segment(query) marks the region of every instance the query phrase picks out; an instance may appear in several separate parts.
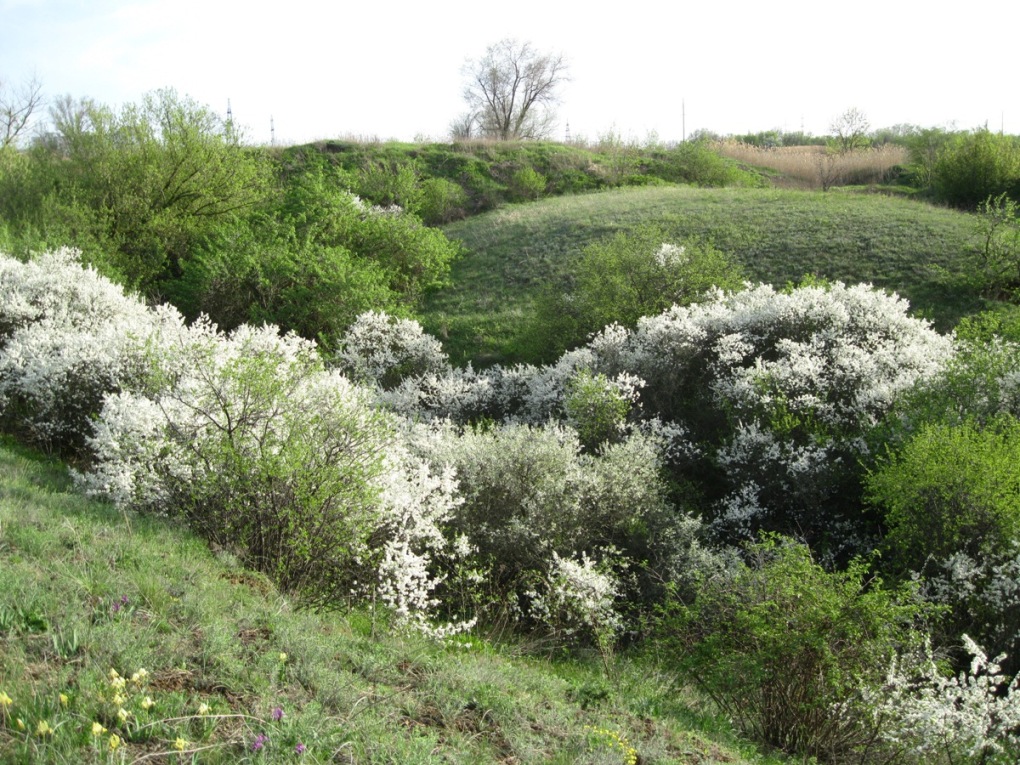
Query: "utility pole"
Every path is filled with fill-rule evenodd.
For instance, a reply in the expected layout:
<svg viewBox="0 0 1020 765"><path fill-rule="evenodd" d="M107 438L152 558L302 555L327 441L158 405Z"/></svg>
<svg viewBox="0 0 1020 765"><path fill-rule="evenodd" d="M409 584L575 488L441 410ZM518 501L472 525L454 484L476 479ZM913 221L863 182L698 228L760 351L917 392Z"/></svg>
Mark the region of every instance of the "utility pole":
<svg viewBox="0 0 1020 765"><path fill-rule="evenodd" d="M271 141L271 146L275 146L275 128L273 116L271 115L270 119Z"/></svg>
<svg viewBox="0 0 1020 765"><path fill-rule="evenodd" d="M565 141L566 145L571 143L571 134L570 130L569 121L566 122Z"/></svg>

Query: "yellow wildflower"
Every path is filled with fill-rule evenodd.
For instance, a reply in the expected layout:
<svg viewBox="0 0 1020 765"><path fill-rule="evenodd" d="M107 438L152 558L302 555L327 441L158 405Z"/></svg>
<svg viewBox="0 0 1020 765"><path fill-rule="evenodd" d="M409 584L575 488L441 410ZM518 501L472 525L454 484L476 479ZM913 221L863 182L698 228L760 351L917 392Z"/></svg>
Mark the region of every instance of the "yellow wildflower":
<svg viewBox="0 0 1020 765"><path fill-rule="evenodd" d="M151 697L146 696L141 703L144 710L149 711L155 704Z"/></svg>
<svg viewBox="0 0 1020 765"><path fill-rule="evenodd" d="M205 715L210 712L210 708L208 704L202 703L198 708L198 715Z"/></svg>
<svg viewBox="0 0 1020 765"><path fill-rule="evenodd" d="M286 663L288 658L288 657L287 653L283 652L282 651L279 655L279 659L280 663Z"/></svg>
<svg viewBox="0 0 1020 765"><path fill-rule="evenodd" d="M98 722L93 722L91 730L93 736L97 737L105 733L107 729Z"/></svg>
<svg viewBox="0 0 1020 765"><path fill-rule="evenodd" d="M131 675L131 682L136 685L140 685L147 677L148 673L146 669L141 668Z"/></svg>
<svg viewBox="0 0 1020 765"><path fill-rule="evenodd" d="M59 693L59 701L61 705L66 707L69 703L68 696L63 693Z"/></svg>
<svg viewBox="0 0 1020 765"><path fill-rule="evenodd" d="M17 717L16 721L16 725L19 730L23 731L27 728L26 727L22 719Z"/></svg>
<svg viewBox="0 0 1020 765"><path fill-rule="evenodd" d="M13 700L5 691L0 691L0 707L5 708L12 706Z"/></svg>
<svg viewBox="0 0 1020 765"><path fill-rule="evenodd" d="M121 706L125 702L125 698L122 694L118 692L113 696L111 700L113 704L117 706Z"/></svg>
<svg viewBox="0 0 1020 765"><path fill-rule="evenodd" d="M130 715L123 707L117 711L117 716L121 723L123 723L127 721Z"/></svg>
<svg viewBox="0 0 1020 765"><path fill-rule="evenodd" d="M188 742L184 739L182 737L178 737L174 743L174 748L179 751L184 751L188 746Z"/></svg>
<svg viewBox="0 0 1020 765"><path fill-rule="evenodd" d="M46 720L40 720L36 728L36 736L42 737L53 734L54 730L48 723Z"/></svg>
<svg viewBox="0 0 1020 765"><path fill-rule="evenodd" d="M114 751L120 746L121 742L120 737L116 734L111 734L111 735L108 741L108 746L110 751Z"/></svg>

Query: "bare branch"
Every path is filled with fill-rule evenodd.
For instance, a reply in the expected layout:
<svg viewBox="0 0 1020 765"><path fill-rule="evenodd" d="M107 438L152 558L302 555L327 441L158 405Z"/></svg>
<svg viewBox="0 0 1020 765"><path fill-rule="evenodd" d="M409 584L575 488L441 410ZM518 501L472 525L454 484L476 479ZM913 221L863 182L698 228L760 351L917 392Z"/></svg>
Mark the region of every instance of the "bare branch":
<svg viewBox="0 0 1020 765"><path fill-rule="evenodd" d="M42 85L34 75L18 89L9 91L4 83L0 80L0 148L12 145L27 126L32 116L41 106L43 102L42 93Z"/></svg>

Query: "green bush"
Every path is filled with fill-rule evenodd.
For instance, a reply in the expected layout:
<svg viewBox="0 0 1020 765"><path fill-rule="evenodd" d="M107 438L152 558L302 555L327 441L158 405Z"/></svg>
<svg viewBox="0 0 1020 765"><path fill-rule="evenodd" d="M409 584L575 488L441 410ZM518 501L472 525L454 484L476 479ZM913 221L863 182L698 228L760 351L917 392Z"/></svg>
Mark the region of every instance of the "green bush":
<svg viewBox="0 0 1020 765"><path fill-rule="evenodd" d="M421 193L418 212L424 222L429 225L440 225L466 217L468 204L468 195L458 184L444 178L429 178L421 182Z"/></svg>
<svg viewBox="0 0 1020 765"><path fill-rule="evenodd" d="M547 178L528 165L515 171L510 178L509 187L512 201L531 201L537 199L545 193L547 182Z"/></svg>
<svg viewBox="0 0 1020 765"><path fill-rule="evenodd" d="M283 176L280 198L249 216L245 226L222 229L210 237L167 292L189 317L205 313L226 329L242 324L268 322L331 345L361 313L376 309L401 316L416 306L425 292L443 283L459 250L440 230L427 227L412 213L374 209L348 191L349 175L323 161L314 161Z"/></svg>
<svg viewBox="0 0 1020 765"><path fill-rule="evenodd" d="M15 194L23 199L18 208L8 191L0 191L3 217L32 226L49 242L83 247L86 257L129 284L150 294L157 292L168 279L178 278L184 265L204 240L223 225L240 221L249 210L266 199L271 187L271 167L263 152L241 145L239 137L210 110L168 89L147 95L140 104L128 104L118 113L87 100L63 103L56 113L56 139L38 144L28 153L30 181Z"/></svg>
<svg viewBox="0 0 1020 765"><path fill-rule="evenodd" d="M731 160L723 157L706 143L701 141L686 141L671 149L652 151L644 162L646 174L658 177L666 181L706 187L719 187L735 185L761 185L761 180L756 176L742 170Z"/></svg>
<svg viewBox="0 0 1020 765"><path fill-rule="evenodd" d="M978 280L978 286L993 298L1015 298L1020 292L1020 205L1004 192L995 197L989 197L978 206L977 223L981 245L969 262L969 276Z"/></svg>
<svg viewBox="0 0 1020 765"><path fill-rule="evenodd" d="M883 510L888 530L886 542L900 564L911 570L921 570L929 558L946 559L960 551L976 559L1005 551L1020 540L1020 486L1017 481L1017 467L1020 463L1020 422L1010 415L1001 415L983 426L970 421L955 425L933 423L922 426L898 454L891 456L883 466L867 477L868 498Z"/></svg>
<svg viewBox="0 0 1020 765"><path fill-rule="evenodd" d="M413 212L419 212L421 201L421 192L417 170L412 163L387 163L379 161L370 161L357 172L355 189L356 193L374 205L386 207L396 205Z"/></svg>
<svg viewBox="0 0 1020 765"><path fill-rule="evenodd" d="M933 185L938 198L953 205L973 209L988 198L1007 193L1015 197L1020 193L1020 139L1013 136L995 134L985 129L969 133L955 135L938 153L933 172Z"/></svg>
<svg viewBox="0 0 1020 765"><path fill-rule="evenodd" d="M921 576L927 597L950 609L939 628L950 641L965 633L980 641L994 654L1007 654L1005 665L1011 674L1020 671L1020 487L1017 480L1017 466L1020 462L1020 422L1005 413L982 424L973 419L954 425L942 423L926 424L867 481L868 497L884 515L888 530L885 541L891 570L896 568L906 576Z"/></svg>
<svg viewBox="0 0 1020 765"><path fill-rule="evenodd" d="M667 235L654 226L647 226L630 233L620 233L586 247L576 262L572 287L567 290L551 288L540 296L532 336L537 358L551 359L563 351L581 344L592 334L613 323L633 327L640 317L656 315L673 305L686 305L695 302L714 286L728 291L742 287L742 271L721 252L708 244L695 241L671 244Z"/></svg>
<svg viewBox="0 0 1020 765"><path fill-rule="evenodd" d="M726 574L704 582L690 606L671 602L659 627L662 642L694 680L750 738L790 753L835 762L864 756L875 741L881 720L857 702L860 686L880 688L890 656L919 642L915 623L925 610L909 588L889 590L868 576L868 562L857 559L845 572L828 572L815 562L807 547L775 536L746 548L747 561Z"/></svg>
<svg viewBox="0 0 1020 765"><path fill-rule="evenodd" d="M580 442L587 451L594 452L603 444L618 442L623 436L627 417L631 404L603 374L595 375L583 368L569 381L564 403L567 420L577 431Z"/></svg>

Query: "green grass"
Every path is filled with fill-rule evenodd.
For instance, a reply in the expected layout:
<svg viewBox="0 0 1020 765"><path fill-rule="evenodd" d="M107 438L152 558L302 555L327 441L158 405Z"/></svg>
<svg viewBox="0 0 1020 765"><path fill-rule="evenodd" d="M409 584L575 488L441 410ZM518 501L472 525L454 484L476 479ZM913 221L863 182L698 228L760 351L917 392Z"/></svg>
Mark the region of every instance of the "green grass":
<svg viewBox="0 0 1020 765"><path fill-rule="evenodd" d="M298 610L264 578L239 567L226 552L215 555L187 530L158 519L125 514L75 495L62 467L3 441L0 449L0 763L194 762L493 763L621 763L623 741L647 763L764 762L764 758L734 739L726 724L711 715L667 668L647 657L621 654L606 669L595 657L551 660L520 643L495 643L474 635L445 644L391 632L367 610L322 615ZM268 736L259 751L252 749L259 735Z"/></svg>
<svg viewBox="0 0 1020 765"><path fill-rule="evenodd" d="M522 332L526 332L536 296L549 285L567 289L575 258L586 244L613 233L653 222L678 238L692 236L708 240L743 266L751 279L781 286L810 274L847 283L869 282L908 297L915 313L931 318L939 330L948 330L961 318L986 307L977 294L955 285L943 273L954 271L972 241L973 223L970 215L904 198L881 195L736 188L706 189L673 186L620 189L592 194L554 198L525 205L512 206L445 226L446 235L464 242L468 253L453 267L453 286L431 295L422 314L423 326L441 339L456 364L471 360L479 364L523 360L516 354Z"/></svg>

